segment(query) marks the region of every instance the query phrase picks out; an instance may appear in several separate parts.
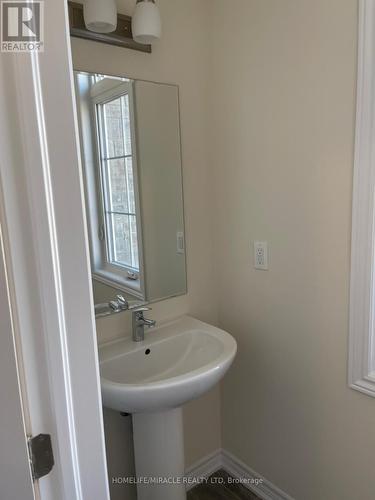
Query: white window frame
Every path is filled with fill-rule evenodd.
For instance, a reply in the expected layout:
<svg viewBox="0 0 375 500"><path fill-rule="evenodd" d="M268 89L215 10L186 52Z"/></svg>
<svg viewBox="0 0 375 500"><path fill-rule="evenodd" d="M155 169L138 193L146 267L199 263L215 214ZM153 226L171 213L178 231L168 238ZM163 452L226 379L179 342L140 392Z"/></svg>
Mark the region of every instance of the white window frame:
<svg viewBox="0 0 375 500"><path fill-rule="evenodd" d="M94 243L93 238L98 239L98 231L94 231L98 228L92 228L90 246L92 261L92 273L94 278L98 281L112 287L115 287L140 299L145 300L145 286L143 258L142 232L138 176L136 140L134 122L135 118L133 96L133 86L131 81L127 82L121 81L118 86L110 90L102 91L98 93L94 91L92 97L92 110L91 114L92 118L95 138L94 143L97 168L95 172L97 189L101 193L102 188L101 171L101 159L98 116L97 118L96 106L102 104L127 93L129 96L129 102L131 125L132 155L135 197L138 246L139 269L138 273L139 279L135 281L127 279L127 270L132 271L132 269L114 265L108 262L107 253L106 242L100 241ZM103 223L103 202L101 195L96 198L96 207L97 219Z"/></svg>
<svg viewBox="0 0 375 500"><path fill-rule="evenodd" d="M352 228L351 280L350 291L350 325L348 375L350 387L369 395L375 398L375 333L374 329L375 297L375 281L374 277L375 265L375 220L375 0L360 0L359 7L358 70L357 95L357 111L353 189Z"/></svg>
<svg viewBox="0 0 375 500"><path fill-rule="evenodd" d="M132 212L128 206L128 212L114 212L111 208L111 182L108 177L110 177L106 163L111 160L108 153L106 145L106 137L108 132L106 130L106 123L104 107L109 103L119 100L125 97L129 100L129 92L127 91L102 101L96 102L96 110L98 131L97 135L99 140L100 152L100 166L102 222L101 226L103 253L106 256L103 263L106 267L113 268L117 272L125 273L125 278L128 271L139 275L139 262L137 267L119 262L115 260L116 246L113 223L108 221L108 214L118 213L134 217L137 222L137 216L135 206ZM123 154L116 157L116 159L123 159L125 163L129 157L133 165L133 155L132 150L127 154ZM130 242L131 252L133 253L135 244L137 247L136 251L138 255L138 238L133 242L130 235ZM126 191L129 192L129 186Z"/></svg>

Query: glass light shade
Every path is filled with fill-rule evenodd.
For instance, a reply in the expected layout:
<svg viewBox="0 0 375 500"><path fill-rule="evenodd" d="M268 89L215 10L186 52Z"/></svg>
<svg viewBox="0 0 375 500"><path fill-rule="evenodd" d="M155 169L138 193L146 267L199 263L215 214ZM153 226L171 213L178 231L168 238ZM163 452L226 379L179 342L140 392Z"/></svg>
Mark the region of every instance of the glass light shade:
<svg viewBox="0 0 375 500"><path fill-rule="evenodd" d="M132 29L133 39L137 42L143 44L151 44L161 38L161 19L159 10L154 1L155 0L138 0L134 14L132 18Z"/></svg>
<svg viewBox="0 0 375 500"><path fill-rule="evenodd" d="M86 28L91 31L99 33L106 33L115 31L117 26L117 10L115 0L84 0L84 7L83 11Z"/></svg>

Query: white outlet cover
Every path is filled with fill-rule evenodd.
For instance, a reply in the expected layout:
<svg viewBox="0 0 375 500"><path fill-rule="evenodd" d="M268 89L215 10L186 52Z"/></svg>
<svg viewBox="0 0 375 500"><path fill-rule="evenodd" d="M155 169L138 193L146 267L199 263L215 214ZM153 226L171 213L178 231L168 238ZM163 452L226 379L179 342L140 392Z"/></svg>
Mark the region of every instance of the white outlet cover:
<svg viewBox="0 0 375 500"><path fill-rule="evenodd" d="M255 269L262 270L268 270L268 242L264 241L255 241L254 244L254 265Z"/></svg>

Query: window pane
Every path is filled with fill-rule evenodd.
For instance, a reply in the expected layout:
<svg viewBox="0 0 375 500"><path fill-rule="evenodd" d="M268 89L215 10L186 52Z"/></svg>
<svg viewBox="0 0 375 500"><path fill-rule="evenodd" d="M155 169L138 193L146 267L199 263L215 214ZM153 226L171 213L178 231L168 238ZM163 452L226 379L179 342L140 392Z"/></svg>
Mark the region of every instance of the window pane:
<svg viewBox="0 0 375 500"><path fill-rule="evenodd" d="M110 214L111 221L113 242L112 249L113 249L112 262L139 270L138 255L137 234L135 216L122 215L114 214Z"/></svg>
<svg viewBox="0 0 375 500"><path fill-rule="evenodd" d="M132 154L131 139L131 128L129 104L129 95L125 95L103 104L103 114L106 137L106 146L102 156L105 158L110 158Z"/></svg>
<svg viewBox="0 0 375 500"><path fill-rule="evenodd" d="M109 160L106 162L108 167L109 186L108 201L110 204L110 211L122 212L129 213L128 196L128 185L126 177L127 171L125 168L125 159L117 159L115 160Z"/></svg>
<svg viewBox="0 0 375 500"><path fill-rule="evenodd" d="M106 147L103 153L105 158L123 156L125 153L125 143L123 122L121 100L118 98L103 105L103 113L105 132Z"/></svg>

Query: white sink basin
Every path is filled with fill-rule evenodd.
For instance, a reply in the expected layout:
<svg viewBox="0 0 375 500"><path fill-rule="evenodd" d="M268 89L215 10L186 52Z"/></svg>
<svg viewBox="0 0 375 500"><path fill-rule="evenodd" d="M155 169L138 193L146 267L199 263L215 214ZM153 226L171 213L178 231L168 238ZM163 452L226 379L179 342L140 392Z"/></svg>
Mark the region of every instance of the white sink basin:
<svg viewBox="0 0 375 500"><path fill-rule="evenodd" d="M128 338L101 345L99 349L99 354L102 392L104 406L119 411L131 413L148 413L178 407L188 401L200 396L211 388L222 378L234 359L237 347L234 338L224 331L190 317L185 316L150 330L146 330L145 341L137 343Z"/></svg>
<svg viewBox="0 0 375 500"><path fill-rule="evenodd" d="M102 393L104 406L118 411L132 413L136 473L139 478L184 478L184 468L183 416L181 405L200 396L216 384L224 375L233 361L237 348L235 340L228 333L190 317L185 316L146 331L145 341L138 343L126 338L99 346L99 355ZM137 485L137 500L186 500L185 484L181 481L177 481L150 485L140 481Z"/></svg>

